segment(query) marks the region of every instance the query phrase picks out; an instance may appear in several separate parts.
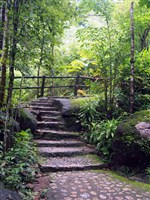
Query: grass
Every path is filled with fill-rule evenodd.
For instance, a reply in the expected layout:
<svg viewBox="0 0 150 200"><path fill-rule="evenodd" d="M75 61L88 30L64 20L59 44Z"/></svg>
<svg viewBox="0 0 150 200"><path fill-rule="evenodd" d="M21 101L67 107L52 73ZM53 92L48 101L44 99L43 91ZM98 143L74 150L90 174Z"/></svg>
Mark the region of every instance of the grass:
<svg viewBox="0 0 150 200"><path fill-rule="evenodd" d="M71 107L79 107L79 108L85 105L85 102L90 101L95 101L99 100L99 96L97 94L96 96L88 97L83 97L75 98L71 99Z"/></svg>
<svg viewBox="0 0 150 200"><path fill-rule="evenodd" d="M113 171L99 170L95 170L98 172L108 174L112 176L112 179L116 179L120 181L120 182L124 182L126 184L130 185L135 188L138 189L143 190L149 192L150 192L150 184L147 184L142 182L130 180L129 179L117 174L117 173Z"/></svg>
<svg viewBox="0 0 150 200"><path fill-rule="evenodd" d="M86 157L94 162L94 161L97 162L103 163L103 160L98 156L94 154L89 154L84 157Z"/></svg>

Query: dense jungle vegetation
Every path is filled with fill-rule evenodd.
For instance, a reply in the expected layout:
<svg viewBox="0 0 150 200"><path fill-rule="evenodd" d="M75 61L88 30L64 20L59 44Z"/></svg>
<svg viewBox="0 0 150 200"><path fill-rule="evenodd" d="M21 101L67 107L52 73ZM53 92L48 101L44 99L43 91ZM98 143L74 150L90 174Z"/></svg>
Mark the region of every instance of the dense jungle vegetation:
<svg viewBox="0 0 150 200"><path fill-rule="evenodd" d="M24 76L82 76L95 78L93 81L87 80L83 82L89 89L79 88L78 95L90 97L80 109L79 117L82 121L83 129L88 131L87 140L96 145L97 150L101 152L105 159L110 163L111 157L111 146L116 128L121 121L134 112L150 109L150 34L150 4L149 0L136 0L132 2L128 0L119 0L117 1L107 0L22 0L0 0L0 110L0 136L1 140L0 147L0 165L3 170L0 174L2 181L7 177L7 181L8 187L15 189L24 189L19 183L26 182L34 177L34 170L28 167L36 161L35 150L30 148L30 141L32 137L28 131L16 133L12 142L8 141L11 134L14 131L11 124L14 108L39 96L40 96L40 88L42 81L38 79L25 79ZM56 96L68 96L74 98L74 93L68 89L64 88L56 91ZM74 81L71 79L56 79L54 85L71 85ZM18 175L27 170L30 176L23 179ZM39 86L39 89L22 89L23 85L30 86ZM52 90L45 89L45 95L49 96L52 95ZM52 84L53 80L47 80L46 85ZM25 160L26 165L22 164L26 155L30 156ZM150 168L146 169L150 177ZM22 143L26 144L22 150ZM16 146L11 149L12 143ZM33 155L28 155L29 150ZM21 79L15 79L18 75ZM9 167L5 167L10 165L15 167ZM16 87L20 89L12 89Z"/></svg>

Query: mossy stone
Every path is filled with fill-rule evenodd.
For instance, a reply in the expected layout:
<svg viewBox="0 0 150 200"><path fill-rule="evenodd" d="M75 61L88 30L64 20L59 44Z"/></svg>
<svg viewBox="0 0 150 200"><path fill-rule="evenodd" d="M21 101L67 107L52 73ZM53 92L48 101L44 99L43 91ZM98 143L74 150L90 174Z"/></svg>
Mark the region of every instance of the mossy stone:
<svg viewBox="0 0 150 200"><path fill-rule="evenodd" d="M79 120L78 117L77 113L79 113L80 107L78 106L73 106L70 100L71 99L65 99L57 98L53 100L53 105L59 109L61 111L63 119L65 123L65 125L67 129L67 130L72 131L80 131L81 129L81 125Z"/></svg>
<svg viewBox="0 0 150 200"><path fill-rule="evenodd" d="M135 113L121 123L117 128L113 143L113 154L112 163L116 166L120 166L124 165L130 167L143 168L147 167L150 163L150 139L149 135L142 135L138 129L136 127L139 123L144 122L146 124L150 124L150 110L144 110Z"/></svg>
<svg viewBox="0 0 150 200"><path fill-rule="evenodd" d="M17 121L19 122L21 130L25 130L30 129L32 133L34 133L36 129L37 125L37 121L35 117L28 109L24 108L20 108L18 112Z"/></svg>

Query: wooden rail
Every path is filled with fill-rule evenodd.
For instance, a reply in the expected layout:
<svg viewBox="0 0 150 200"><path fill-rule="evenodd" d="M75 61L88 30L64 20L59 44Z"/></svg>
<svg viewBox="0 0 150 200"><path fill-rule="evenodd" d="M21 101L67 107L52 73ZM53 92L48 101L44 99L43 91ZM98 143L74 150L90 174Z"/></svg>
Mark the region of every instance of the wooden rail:
<svg viewBox="0 0 150 200"><path fill-rule="evenodd" d="M13 78L16 80L20 80L20 86L15 86L15 82L14 80L14 85L13 89L15 90L22 89L35 89L39 92L39 96L44 96L45 90L46 89L52 89L52 90L56 88L73 88L74 90L74 96L77 96L78 90L79 89L85 89L89 87L85 84L85 80L89 80L93 81L98 80L102 80L99 78L95 78L91 77L81 76L77 75L79 76L18 76ZM24 86L23 83L26 79L37 79L41 80L40 85L41 86ZM53 81L55 79L69 79L73 81L75 83L72 85L55 85ZM49 82L47 86L46 80L52 80L52 84L51 85ZM81 81L81 85L80 83Z"/></svg>

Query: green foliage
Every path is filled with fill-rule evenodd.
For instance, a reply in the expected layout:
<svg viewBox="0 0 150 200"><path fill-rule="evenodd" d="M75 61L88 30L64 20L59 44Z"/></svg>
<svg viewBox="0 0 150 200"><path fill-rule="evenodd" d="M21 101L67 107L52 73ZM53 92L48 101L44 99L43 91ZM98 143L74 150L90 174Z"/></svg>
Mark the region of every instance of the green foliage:
<svg viewBox="0 0 150 200"><path fill-rule="evenodd" d="M78 30L77 35L83 45L80 47L90 53L90 57L86 56L86 60L90 59L95 62L95 66L90 66L90 75L101 77L105 81L105 85L100 85L101 90L98 92L105 94L105 107L108 113L112 113L113 110L120 109L121 106L122 111L128 111L129 103L129 98L130 66L130 15L129 17L130 2L115 3L107 1L95 1L83 0L80 4L81 8L88 15L92 14L89 12L91 11L95 18L96 14L101 15L104 23L99 27L91 26L87 23ZM149 10L145 7L140 7L136 0L134 9L135 27L135 91L135 95L136 101L135 110L139 110L143 108L141 106L142 102L140 99L139 94L143 95L142 94L142 90L149 87L149 78L150 73L149 68L149 34ZM139 86L139 81L137 80L141 80L140 89ZM146 104L145 108L148 106ZM88 7L88 9L84 8Z"/></svg>
<svg viewBox="0 0 150 200"><path fill-rule="evenodd" d="M33 2L27 3L23 6L23 11L20 17L23 25L19 28L23 29L19 38L17 55L15 68L19 70L24 74L32 74L36 75L38 71L34 69L40 68L40 75L43 71L42 68L49 70L49 75L54 71L53 67L55 58L54 57L54 52L53 48L60 45L61 37L63 33L64 29L69 26L69 21L72 17L74 10L74 1L65 0L57 1L47 0L41 1L37 0ZM29 39L32 38L32 40Z"/></svg>
<svg viewBox="0 0 150 200"><path fill-rule="evenodd" d="M141 76L143 79L142 81L146 82L146 80L150 75L150 67L149 69L150 61L150 49L145 49L137 55L136 66L138 66L136 69L136 71L140 78Z"/></svg>
<svg viewBox="0 0 150 200"><path fill-rule="evenodd" d="M88 129L89 129L93 121L95 121L98 117L98 113L96 109L98 104L98 101L93 101L89 99L87 102L86 100L84 106L82 106L79 113L79 117L82 123L82 126Z"/></svg>
<svg viewBox="0 0 150 200"><path fill-rule="evenodd" d="M111 120L103 121L96 123L92 123L92 125L88 135L90 135L89 136L88 140L92 143L96 144L96 148L98 152L99 152L103 155L105 159L110 159L112 155L112 144L115 132L116 129L119 122L118 120L114 119Z"/></svg>
<svg viewBox="0 0 150 200"><path fill-rule="evenodd" d="M27 195L27 190L26 192L25 184L34 180L35 178L35 168L31 166L33 166L37 160L37 157L34 145L32 141L32 137L29 131L23 131L16 133L14 146L6 153L5 154L1 154L0 167L1 167L0 180L4 183L6 187L11 189L18 190L24 194L25 195Z"/></svg>
<svg viewBox="0 0 150 200"><path fill-rule="evenodd" d="M149 167L145 170L146 172L146 174L148 178L148 179L150 183L150 167Z"/></svg>
<svg viewBox="0 0 150 200"><path fill-rule="evenodd" d="M139 3L140 6L145 6L146 5L149 9L150 7L150 0L140 0Z"/></svg>
<svg viewBox="0 0 150 200"><path fill-rule="evenodd" d="M116 128L117 128L119 122L120 121L115 119L109 120L100 120L100 114L98 111L99 102L98 100L96 101L88 100L87 102L86 100L83 107L82 105L79 113L79 117L82 123L82 126L88 130L83 136L87 141L91 143L96 145L96 147L97 151L101 153L107 161L110 159L111 159L112 153L112 144Z"/></svg>
<svg viewBox="0 0 150 200"><path fill-rule="evenodd" d="M125 177L131 177L139 173L139 171L137 169L133 168L133 169L126 166L123 166L119 167L119 169L117 171L118 174Z"/></svg>
<svg viewBox="0 0 150 200"><path fill-rule="evenodd" d="M134 114L127 118L123 121L119 125L116 132L113 143L113 158L112 163L116 166L121 166L123 165L132 168L140 169L144 169L149 165L150 157L150 142L148 138L148 133L143 134L139 134L139 132L136 127L140 122L144 122L149 123L150 121L150 110L144 110L136 112Z"/></svg>
<svg viewBox="0 0 150 200"><path fill-rule="evenodd" d="M135 97L135 110L143 110L150 109L150 95L146 94L137 94Z"/></svg>
<svg viewBox="0 0 150 200"><path fill-rule="evenodd" d="M53 75L51 74L64 75L81 74L85 76L89 76L98 77L103 79L102 83L95 82L86 85L91 85L91 93L101 93L105 99L105 111L110 113L119 106L127 112L129 96L130 62L130 21L129 12L130 2L126 1L117 3L109 0L93 0L95 1L85 0L78 1L62 0L58 1L46 0L41 1L36 0L34 1L27 1L20 5L19 19L17 38L17 48L14 69L19 71L21 75L37 75L39 69L41 75ZM149 0L141 0L140 4L145 6L139 6L139 1L135 1L134 18L135 16L135 77L139 78L143 81L142 88L148 88L149 66L149 25L149 20L150 14L149 10L145 5L148 5ZM21 99L27 101L36 96L36 91L30 90L22 90ZM37 86L37 79L26 81L26 85ZM12 14L10 11L10 20L9 35L13 33L12 20ZM80 23L73 26L70 22L74 18L80 18ZM19 94L19 90L15 90L13 102L17 103ZM66 89L62 89L63 95L73 95L73 92L69 93ZM66 37L63 38L63 31L71 25L71 29L66 30ZM14 87L19 87L20 84L18 80L15 80ZM136 110L140 107L141 102L136 104ZM145 41L143 49L142 42L145 36ZM67 80L59 82L67 84ZM52 92L47 89L46 90L47 94ZM118 94L118 89L120 92L120 97ZM59 81L55 82L57 86ZM136 100L141 98L137 96ZM7 61L9 66L10 60ZM88 23L91 19L92 23ZM125 87L121 87L125 83ZM139 93L139 89L135 92ZM95 25L95 20L98 26ZM56 93L59 97L59 92ZM48 82L45 84L50 85ZM75 35L77 30L77 35Z"/></svg>

